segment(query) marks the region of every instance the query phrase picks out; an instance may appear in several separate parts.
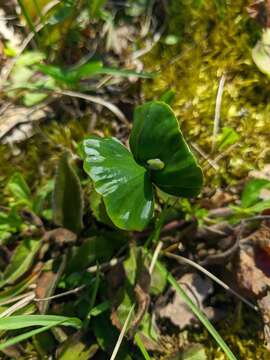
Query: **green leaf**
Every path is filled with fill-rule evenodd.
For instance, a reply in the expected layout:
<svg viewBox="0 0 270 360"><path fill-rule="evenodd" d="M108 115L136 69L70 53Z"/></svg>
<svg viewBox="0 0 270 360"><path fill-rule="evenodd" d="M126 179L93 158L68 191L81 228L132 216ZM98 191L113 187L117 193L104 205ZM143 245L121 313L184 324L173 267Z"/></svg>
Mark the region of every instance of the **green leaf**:
<svg viewBox="0 0 270 360"><path fill-rule="evenodd" d="M66 20L70 18L74 13L74 9L76 12L76 0L66 0L63 2L59 3L56 9L56 10L50 18L48 23L52 26L61 24L62 23Z"/></svg>
<svg viewBox="0 0 270 360"><path fill-rule="evenodd" d="M71 326L77 328L81 328L81 323L80 319L76 318L71 318L63 316L45 315L26 315L28 316L21 315L16 316L12 316L5 318L0 319L0 330L15 330L27 327L34 326L43 326L37 329L31 330L25 333L14 337L0 344L0 351L12 345L16 344L33 336L46 331L53 327L60 325L67 326Z"/></svg>
<svg viewBox="0 0 270 360"><path fill-rule="evenodd" d="M150 78L155 75L148 73L137 73L136 71L106 67L104 67L102 62L98 61L91 61L87 63L70 69L64 69L57 66L51 65L40 64L36 66L38 70L45 74L50 76L59 82L64 83L68 85L72 85L77 83L81 80L86 79L93 76L100 75L111 75L125 77L133 76L137 76L141 78Z"/></svg>
<svg viewBox="0 0 270 360"><path fill-rule="evenodd" d="M24 52L23 54L19 56L16 62L15 66L30 66L34 64L36 64L45 59L46 57L44 53L36 51L27 51L29 52Z"/></svg>
<svg viewBox="0 0 270 360"><path fill-rule="evenodd" d="M103 67L103 66L102 62L94 61L92 61L88 63L76 68L72 69L63 69L59 67L53 65L49 65L41 64L37 65L38 70L39 70L45 74L50 76L54 78L55 80L69 84L72 84L77 82L83 78L87 77L92 76L99 73L99 72Z"/></svg>
<svg viewBox="0 0 270 360"><path fill-rule="evenodd" d="M122 244L122 238L118 237L118 238L112 234L107 233L106 235L102 236L94 236L85 240L79 247L73 247L70 254L69 261L67 265L67 272L69 273L81 271L93 264L97 262L104 262L109 260L112 256L115 250L119 249Z"/></svg>
<svg viewBox="0 0 270 360"><path fill-rule="evenodd" d="M79 337L74 336L73 338L71 337L68 338L61 348L61 351L58 351L58 354L57 359L62 360L72 360L76 359L85 360L89 360L93 358L93 357L96 353L99 347L97 344L93 344L89 346L82 341Z"/></svg>
<svg viewBox="0 0 270 360"><path fill-rule="evenodd" d="M31 330L23 334L16 336L1 343L0 344L0 351L6 348L16 344L27 339L44 332L48 330L53 327L58 326L56 325L61 325L62 322L57 322L59 323L52 324L47 326L41 327L37 329Z"/></svg>
<svg viewBox="0 0 270 360"><path fill-rule="evenodd" d="M240 136L238 134L234 129L227 127L223 127L222 129L222 133L219 135L217 140L218 144L218 149L221 150L222 150L230 145L234 144L235 143L239 140Z"/></svg>
<svg viewBox="0 0 270 360"><path fill-rule="evenodd" d="M35 256L41 245L41 242L37 240L23 239L20 243L14 252L9 265L7 267L0 282L0 287L6 284L12 284L26 272L28 271L32 264Z"/></svg>
<svg viewBox="0 0 270 360"><path fill-rule="evenodd" d="M54 192L53 197L53 214L54 222L58 225L68 229L76 233L80 232L83 226L82 218L83 216L83 200L81 187L79 178L71 165L69 161L69 153L65 152L60 159L58 166L55 182Z"/></svg>
<svg viewBox="0 0 270 360"><path fill-rule="evenodd" d="M93 318L92 323L92 328L98 343L101 348L109 354L111 355L115 344L118 338L119 334L116 328L112 324L109 318L108 314L105 313L96 318ZM124 342L123 342L120 349L118 353L117 360L132 360L131 356L129 355L130 351L130 347Z"/></svg>
<svg viewBox="0 0 270 360"><path fill-rule="evenodd" d="M89 198L89 202L91 210L95 218L100 222L109 226L114 227L114 226L107 213L106 210L103 199L101 195L94 190L96 189L91 189L91 192Z"/></svg>
<svg viewBox="0 0 270 360"><path fill-rule="evenodd" d="M121 142L114 138L101 138L94 136L90 136L80 143L80 153L84 161L84 168L86 172L94 182L95 190L103 196L105 206L108 214L113 223L118 227L125 230L135 230L139 231L143 230L151 218L153 211L153 198L152 187L149 174L147 170L135 162L131 154Z"/></svg>
<svg viewBox="0 0 270 360"><path fill-rule="evenodd" d="M111 303L107 300L99 304L95 307L90 310L89 315L94 316L94 317L98 316L104 312L110 309L111 307Z"/></svg>
<svg viewBox="0 0 270 360"><path fill-rule="evenodd" d="M244 208L248 208L254 205L259 201L260 201L260 194L262 189L266 188L270 189L270 181L266 179L253 179L249 181L248 181L244 188L244 189L241 196L241 206Z"/></svg>
<svg viewBox="0 0 270 360"><path fill-rule="evenodd" d="M53 192L54 186L54 181L55 180L51 179L45 182L45 184L38 188L37 192L34 194L33 201L33 210L36 214L44 217L44 211L49 210L45 208L51 204L51 196Z"/></svg>
<svg viewBox="0 0 270 360"><path fill-rule="evenodd" d="M91 0L89 3L89 12L91 17L97 17L99 15L102 10L102 9L107 1L108 0Z"/></svg>
<svg viewBox="0 0 270 360"><path fill-rule="evenodd" d="M12 175L7 185L7 188L12 195L13 195L16 200L25 204L30 204L31 202L31 193L29 188L25 180L21 174L17 172Z"/></svg>
<svg viewBox="0 0 270 360"><path fill-rule="evenodd" d="M51 315L26 315L28 316L20 315L16 316L11 316L4 318L0 318L0 329L5 331L10 330L15 330L33 326L49 326L58 324L61 321L62 325L75 327L76 328L81 328L81 320L77 318L63 316Z"/></svg>
<svg viewBox="0 0 270 360"><path fill-rule="evenodd" d="M30 107L37 104L41 102L48 97L48 94L39 92L32 93L28 92L24 95L23 100L24 105Z"/></svg>
<svg viewBox="0 0 270 360"><path fill-rule="evenodd" d="M171 108L165 103L158 101L152 101L136 108L134 123L130 138L130 147L136 161L141 165L147 168L150 159L158 159L165 164L164 169L155 170L151 170L151 179L159 188L169 194L176 196L190 197L199 194L203 181L202 170L197 164L196 160L187 145L182 134L175 116Z"/></svg>
<svg viewBox="0 0 270 360"><path fill-rule="evenodd" d="M269 50L270 42L270 30L269 28L265 30L264 30L262 34L262 38L259 40L255 46L252 51L252 56L253 60L261 72L269 76L270 76L270 54Z"/></svg>
<svg viewBox="0 0 270 360"><path fill-rule="evenodd" d="M270 209L270 199L262 201L261 201L254 205L246 209L250 212L253 213L257 214L255 213L260 213L265 210L268 209Z"/></svg>
<svg viewBox="0 0 270 360"><path fill-rule="evenodd" d="M166 91L161 95L160 100L161 101L167 103L169 106L172 103L175 98L176 94L175 90L170 89Z"/></svg>

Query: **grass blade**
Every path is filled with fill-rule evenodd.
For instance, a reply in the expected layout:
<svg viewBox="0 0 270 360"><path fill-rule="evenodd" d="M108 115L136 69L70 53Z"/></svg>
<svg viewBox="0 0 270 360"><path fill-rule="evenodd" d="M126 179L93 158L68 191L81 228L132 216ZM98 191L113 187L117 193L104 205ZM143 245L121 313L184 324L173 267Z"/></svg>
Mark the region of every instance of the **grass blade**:
<svg viewBox="0 0 270 360"><path fill-rule="evenodd" d="M28 26L32 32L36 35L36 32L35 27L32 21L31 16L28 12L25 6L23 1L22 0L18 0L18 3L21 9L22 13L25 18L26 22L27 22Z"/></svg>
<svg viewBox="0 0 270 360"><path fill-rule="evenodd" d="M33 336L46 331L53 327L57 326L64 323L64 321L59 321L43 327L29 331L25 333L14 337L0 344L0 350L2 350L9 346L14 345Z"/></svg>
<svg viewBox="0 0 270 360"><path fill-rule="evenodd" d="M194 314L206 328L216 341L230 360L237 360L237 359L219 334L210 322L206 317L198 308L189 297L175 279L159 261L158 262L157 260L156 265L163 276L167 278L167 280L172 286L175 290L182 298L190 309Z"/></svg>
<svg viewBox="0 0 270 360"><path fill-rule="evenodd" d="M15 316L12 316L5 318L0 319L0 330L5 330L3 331L21 329L26 327L35 326L48 326L57 324L61 322L66 326L71 326L76 328L80 328L81 324L81 320L77 318L61 316L51 315L19 315Z"/></svg>
<svg viewBox="0 0 270 360"><path fill-rule="evenodd" d="M137 333L135 336L135 341L141 352L144 357L145 360L151 360L151 358L146 349L139 335Z"/></svg>

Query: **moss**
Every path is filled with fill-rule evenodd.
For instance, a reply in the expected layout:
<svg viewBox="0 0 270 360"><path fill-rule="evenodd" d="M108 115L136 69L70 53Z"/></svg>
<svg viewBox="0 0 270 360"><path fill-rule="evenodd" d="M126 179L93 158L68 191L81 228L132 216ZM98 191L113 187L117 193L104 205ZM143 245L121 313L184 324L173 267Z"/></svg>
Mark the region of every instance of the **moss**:
<svg viewBox="0 0 270 360"><path fill-rule="evenodd" d="M262 324L260 318L256 312L249 311L245 306L238 305L235 312L235 306L233 303L227 302L227 311L228 315L225 320L219 321L215 326L224 340L233 352L238 360L265 360L269 359L269 352L264 345ZM201 327L196 329L194 327L191 329L182 331L180 334L175 333L171 336L165 336L162 340L162 344L164 344L165 348L164 354L160 355L160 360L171 360L173 355L181 353L181 350L190 344L199 343L203 345L206 351L208 360L227 360L227 358L223 351L209 334L205 328Z"/></svg>
<svg viewBox="0 0 270 360"><path fill-rule="evenodd" d="M56 162L60 154L65 149L69 149L75 152L76 142L82 139L86 132L87 123L84 121L71 120L67 123L54 121L44 125L38 129L33 137L11 148L9 145L0 144L0 155L1 159L0 170L0 193L3 195L2 191L9 177L16 171L21 172L30 186L32 190L54 176Z"/></svg>
<svg viewBox="0 0 270 360"><path fill-rule="evenodd" d="M245 176L250 169L261 166L270 160L269 132L270 128L269 114L270 106L270 80L260 72L254 64L251 57L251 49L258 36L258 29L248 16L246 9L249 2L245 0L227 1L227 6L222 17L220 8L216 5L217 1L204 1L200 7L194 6L194 0L173 0L169 8L169 28L167 34L173 34L179 37L180 41L176 46L167 46L161 41L150 53L145 56L144 61L148 70L160 70L160 75L152 81L145 82L144 93L146 98L160 97L163 92L170 88L176 90L176 98L172 105L181 121L181 125L187 137L213 158L221 152L217 149L211 154L213 126L217 90L221 76L225 74L226 78L221 109L221 127L225 126L235 129L240 135L239 143L219 162L220 170L217 174L213 168L207 169L206 174L210 176L213 185L220 182L221 178L229 182Z"/></svg>

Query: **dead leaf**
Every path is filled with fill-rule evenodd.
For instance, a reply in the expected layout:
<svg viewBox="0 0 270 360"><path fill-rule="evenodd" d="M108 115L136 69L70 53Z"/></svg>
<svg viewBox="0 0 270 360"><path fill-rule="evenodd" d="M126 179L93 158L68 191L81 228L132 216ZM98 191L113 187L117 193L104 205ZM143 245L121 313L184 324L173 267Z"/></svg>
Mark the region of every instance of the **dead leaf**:
<svg viewBox="0 0 270 360"><path fill-rule="evenodd" d="M51 243L56 244L61 247L62 246L69 243L74 243L77 239L77 235L71 231L67 229L63 228L59 228L49 231L47 231L44 235L43 240Z"/></svg>
<svg viewBox="0 0 270 360"><path fill-rule="evenodd" d="M53 271L47 271L42 273L37 282L35 290L36 298L38 299L42 299L47 297L48 295L48 290L55 281L57 274L52 272ZM44 305L44 302L37 302L37 305L41 314L45 310L43 309Z"/></svg>
<svg viewBox="0 0 270 360"><path fill-rule="evenodd" d="M32 122L39 121L47 117L49 108L45 108L41 109L40 107L29 108L21 106L9 106L0 116L0 141L3 143L9 143L11 144L22 141L32 136L33 132Z"/></svg>
<svg viewBox="0 0 270 360"><path fill-rule="evenodd" d="M247 250L241 249L239 254L239 258L237 262L237 266L236 273L239 286L243 288L252 294L258 297L270 286L270 257L266 252L261 249L256 249L250 246Z"/></svg>
<svg viewBox="0 0 270 360"><path fill-rule="evenodd" d="M270 1L268 0L255 0L247 7L247 11L250 17L257 21L261 26L265 28L270 27Z"/></svg>
<svg viewBox="0 0 270 360"><path fill-rule="evenodd" d="M156 312L159 318L165 318L170 320L172 324L182 329L191 324L196 322L196 318L190 310L184 301L174 290L172 295L171 292L167 294L167 300L166 304L164 305L157 304ZM206 313L213 313L213 309L204 306L204 302L209 295L213 293L213 285L211 280L207 278L203 278L199 275L195 273L185 273L178 281L188 295L197 306ZM172 299L168 301L168 298Z"/></svg>
<svg viewBox="0 0 270 360"><path fill-rule="evenodd" d="M266 164L262 170L254 170L250 172L249 173L249 177L260 179L265 179L270 180L270 164Z"/></svg>

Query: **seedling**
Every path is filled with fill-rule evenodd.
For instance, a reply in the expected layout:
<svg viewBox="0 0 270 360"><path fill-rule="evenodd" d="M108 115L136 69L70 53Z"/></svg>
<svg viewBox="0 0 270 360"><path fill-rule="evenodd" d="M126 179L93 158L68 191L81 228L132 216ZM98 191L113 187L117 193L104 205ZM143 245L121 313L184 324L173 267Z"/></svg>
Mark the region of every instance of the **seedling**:
<svg viewBox="0 0 270 360"><path fill-rule="evenodd" d="M84 169L93 181L95 189L103 198L107 213L114 224L121 229L142 231L153 217L154 201L154 185L170 195L186 197L197 196L201 189L203 180L202 172L184 139L173 111L168 105L162 102L152 101L136 108L135 112L133 128L130 135L129 143L131 152L118 140L111 137L105 138L90 136L83 140L79 147L80 154L84 161Z"/></svg>

